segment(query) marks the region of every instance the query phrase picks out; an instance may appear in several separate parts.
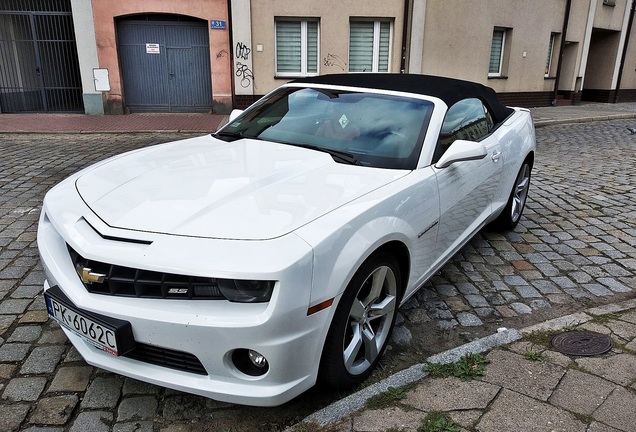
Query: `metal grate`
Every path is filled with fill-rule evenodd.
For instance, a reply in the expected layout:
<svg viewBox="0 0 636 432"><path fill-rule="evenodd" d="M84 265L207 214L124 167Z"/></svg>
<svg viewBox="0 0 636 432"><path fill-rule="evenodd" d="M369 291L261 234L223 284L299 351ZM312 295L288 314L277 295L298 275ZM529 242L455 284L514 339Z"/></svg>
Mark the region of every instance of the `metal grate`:
<svg viewBox="0 0 636 432"><path fill-rule="evenodd" d="M0 11L26 11L49 12L66 12L71 13L71 0L0 0Z"/></svg>
<svg viewBox="0 0 636 432"><path fill-rule="evenodd" d="M69 253L75 268L86 269L94 275L105 275L102 280L89 283L83 282L87 290L92 293L116 296L149 298L211 300L225 300L220 290L216 279L150 271L115 265L89 260L82 257L68 245Z"/></svg>
<svg viewBox="0 0 636 432"><path fill-rule="evenodd" d="M0 112L8 113L23 112L83 112L83 101L79 62L71 10L70 1L24 0L0 0Z"/></svg>
<svg viewBox="0 0 636 432"><path fill-rule="evenodd" d="M203 375L209 375L197 357L191 354L183 352L136 342L136 348L123 356L136 360L156 365L191 373Z"/></svg>

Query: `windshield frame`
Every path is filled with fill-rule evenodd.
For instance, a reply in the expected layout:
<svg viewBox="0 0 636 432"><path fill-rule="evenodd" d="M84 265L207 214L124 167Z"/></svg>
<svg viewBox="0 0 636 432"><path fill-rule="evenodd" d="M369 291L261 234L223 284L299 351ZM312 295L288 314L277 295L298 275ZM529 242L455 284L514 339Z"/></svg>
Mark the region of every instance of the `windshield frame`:
<svg viewBox="0 0 636 432"><path fill-rule="evenodd" d="M417 168L428 129L436 105L434 99L422 95L393 91L315 84L297 84L291 83L279 87L262 98L218 131L214 136L225 141L233 141L243 138L260 140L304 147L324 147L323 151L330 153L335 152L346 154L358 165L380 168L413 170ZM412 115L417 120L411 123L397 116L392 124L400 127L400 120L405 124L412 124L408 137L400 137L408 143L398 149L405 154L399 156L392 156L380 153L374 153L374 149L357 147L355 145L366 145L369 141L368 136L360 137L354 142L349 138L343 138L348 142L330 137L324 138L321 142L311 134L297 137L290 134L295 139L281 139L280 135L268 134L267 129L280 124L289 112L290 96L303 90L312 90L316 93L325 93L325 98L330 98L329 94L333 94L335 98L345 96L354 101L367 99L381 101L386 100L388 104L413 106ZM241 129L241 125L248 121L253 126L262 119L264 127L260 130L252 130L248 134L249 127ZM348 126L348 119L344 116L333 121L339 121L343 130ZM277 109L281 112L269 117L267 111ZM331 143L338 144L351 144L349 148L339 148ZM335 162L348 163L347 158L334 158ZM403 117L405 113L395 112L390 114ZM268 117L274 119L271 124L267 124ZM279 102L285 98L284 104ZM388 118L385 111L383 117ZM393 136L394 141L399 139Z"/></svg>

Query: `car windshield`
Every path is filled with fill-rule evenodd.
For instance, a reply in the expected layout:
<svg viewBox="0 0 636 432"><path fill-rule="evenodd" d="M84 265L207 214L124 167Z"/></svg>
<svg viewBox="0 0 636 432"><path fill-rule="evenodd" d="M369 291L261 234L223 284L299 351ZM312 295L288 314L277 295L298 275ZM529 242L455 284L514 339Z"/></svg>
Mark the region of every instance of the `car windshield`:
<svg viewBox="0 0 636 432"><path fill-rule="evenodd" d="M342 91L319 88L305 88L285 87L269 95L219 131L215 136L228 141L243 138L251 138L307 147L330 153L337 162L384 168L403 169L414 169L417 164L425 132L433 107L432 102L414 98L365 92Z"/></svg>

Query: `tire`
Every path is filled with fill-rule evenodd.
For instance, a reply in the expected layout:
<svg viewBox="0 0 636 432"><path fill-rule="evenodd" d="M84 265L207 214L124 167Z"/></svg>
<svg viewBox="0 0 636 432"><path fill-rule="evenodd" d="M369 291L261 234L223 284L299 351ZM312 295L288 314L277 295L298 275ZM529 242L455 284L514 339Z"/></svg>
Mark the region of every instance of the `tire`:
<svg viewBox="0 0 636 432"><path fill-rule="evenodd" d="M508 201L501 214L490 224L490 228L500 231L511 230L516 227L520 220L526 203L531 177L531 167L530 163L527 159L523 164L517 176Z"/></svg>
<svg viewBox="0 0 636 432"><path fill-rule="evenodd" d="M392 332L401 295L401 274L396 260L390 253L377 253L364 262L347 287L338 305L328 333L323 351L320 368L320 381L336 389L350 388L362 382L370 375L380 359Z"/></svg>

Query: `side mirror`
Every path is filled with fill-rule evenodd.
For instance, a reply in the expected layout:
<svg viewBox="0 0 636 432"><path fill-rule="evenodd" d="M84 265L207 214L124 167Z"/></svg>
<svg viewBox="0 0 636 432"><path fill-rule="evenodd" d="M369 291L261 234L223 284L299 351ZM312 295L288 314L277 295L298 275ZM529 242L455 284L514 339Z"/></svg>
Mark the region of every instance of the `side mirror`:
<svg viewBox="0 0 636 432"><path fill-rule="evenodd" d="M229 122L231 122L237 118L237 117L243 113L243 110L235 109L233 110L232 110L229 116Z"/></svg>
<svg viewBox="0 0 636 432"><path fill-rule="evenodd" d="M456 162L474 160L480 160L486 157L488 153L486 147L482 144L477 142L464 140L455 140L434 166L440 170L441 169L445 168Z"/></svg>

